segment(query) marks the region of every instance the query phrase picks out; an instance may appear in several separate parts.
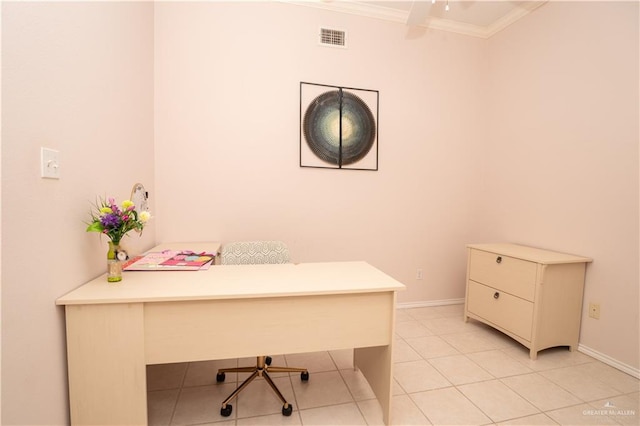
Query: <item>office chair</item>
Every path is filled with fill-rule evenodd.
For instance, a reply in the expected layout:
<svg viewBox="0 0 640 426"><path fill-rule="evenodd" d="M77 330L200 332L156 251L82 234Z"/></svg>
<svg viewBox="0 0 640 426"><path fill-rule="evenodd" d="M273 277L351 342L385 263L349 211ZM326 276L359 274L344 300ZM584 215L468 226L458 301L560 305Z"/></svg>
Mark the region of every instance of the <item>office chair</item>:
<svg viewBox="0 0 640 426"><path fill-rule="evenodd" d="M221 265L227 265L276 264L281 263L289 263L290 258L287 246L282 241L249 241L245 242L235 242L224 245L221 251ZM217 382L224 382L226 372L243 372L252 373L227 399L222 402L221 415L227 417L231 415L232 409L231 401L257 377L263 377L283 404L282 411L283 416L290 416L293 409L292 405L288 403L271 378L268 372L301 372L301 380L308 381L309 377L308 369L302 368L270 366L272 357L266 356L257 356L256 366L219 369L216 378Z"/></svg>

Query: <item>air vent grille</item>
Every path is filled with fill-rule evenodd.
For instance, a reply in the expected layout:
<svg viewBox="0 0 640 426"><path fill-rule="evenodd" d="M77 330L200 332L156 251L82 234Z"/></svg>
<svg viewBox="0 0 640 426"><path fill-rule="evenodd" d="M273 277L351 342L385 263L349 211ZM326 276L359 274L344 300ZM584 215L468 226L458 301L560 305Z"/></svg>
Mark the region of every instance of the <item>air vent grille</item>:
<svg viewBox="0 0 640 426"><path fill-rule="evenodd" d="M320 28L320 44L325 46L342 47L346 47L346 35L345 31L325 28Z"/></svg>

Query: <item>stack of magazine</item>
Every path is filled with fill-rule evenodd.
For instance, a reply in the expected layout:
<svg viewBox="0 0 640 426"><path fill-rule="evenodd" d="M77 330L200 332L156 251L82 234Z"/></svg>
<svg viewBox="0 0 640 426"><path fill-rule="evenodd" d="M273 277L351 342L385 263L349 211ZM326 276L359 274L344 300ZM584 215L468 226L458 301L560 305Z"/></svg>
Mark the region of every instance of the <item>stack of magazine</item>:
<svg viewBox="0 0 640 426"><path fill-rule="evenodd" d="M123 265L123 270L128 271L157 271L161 270L172 271L188 271L208 269L214 262L215 254L202 252L203 253L195 253L191 251L184 251L165 250L158 252L150 252L127 260Z"/></svg>

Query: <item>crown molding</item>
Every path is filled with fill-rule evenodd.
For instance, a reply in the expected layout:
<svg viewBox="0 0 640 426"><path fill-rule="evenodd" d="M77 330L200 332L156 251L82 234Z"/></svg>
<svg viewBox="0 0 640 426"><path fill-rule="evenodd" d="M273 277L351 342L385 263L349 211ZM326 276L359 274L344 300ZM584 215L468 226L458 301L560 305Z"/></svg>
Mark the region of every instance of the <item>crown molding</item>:
<svg viewBox="0 0 640 426"><path fill-rule="evenodd" d="M439 18L427 18L425 22L419 25L421 27L451 32L474 37L486 39L494 35L544 4L549 0L524 2L521 7L516 9L487 26L481 26ZM408 12L370 4L366 4L362 2L350 1L306 0L277 0L283 3L326 10L340 13L344 13L406 24L408 17Z"/></svg>
<svg viewBox="0 0 640 426"><path fill-rule="evenodd" d="M342 13L344 13L396 22L405 23L407 18L407 13L400 10L383 7L374 5L370 5L354 1L339 1L315 0L277 0L283 3L291 4Z"/></svg>
<svg viewBox="0 0 640 426"><path fill-rule="evenodd" d="M485 28L485 38L489 38L530 13L548 2L548 0L544 0L542 1L536 1L523 3L522 7L513 10Z"/></svg>

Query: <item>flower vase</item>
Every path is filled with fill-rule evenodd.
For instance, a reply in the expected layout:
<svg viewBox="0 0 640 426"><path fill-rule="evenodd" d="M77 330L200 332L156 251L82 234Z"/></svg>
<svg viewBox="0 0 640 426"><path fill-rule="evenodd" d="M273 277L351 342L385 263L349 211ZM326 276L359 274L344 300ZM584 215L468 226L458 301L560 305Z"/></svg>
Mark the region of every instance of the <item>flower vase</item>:
<svg viewBox="0 0 640 426"><path fill-rule="evenodd" d="M122 262L118 259L117 254L120 249L119 245L109 240L109 250L107 254L107 261L108 267L107 282L120 282L122 279Z"/></svg>

